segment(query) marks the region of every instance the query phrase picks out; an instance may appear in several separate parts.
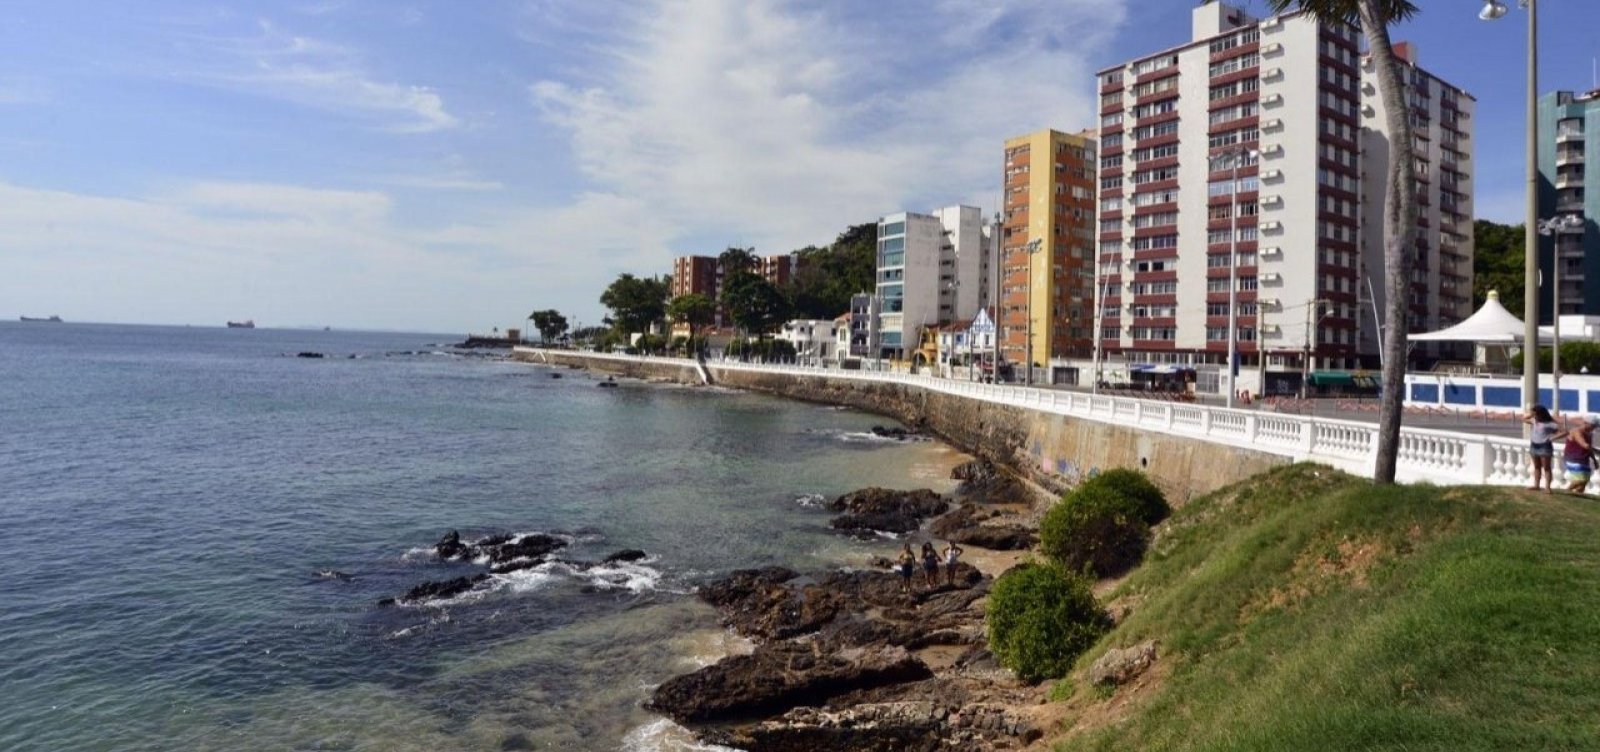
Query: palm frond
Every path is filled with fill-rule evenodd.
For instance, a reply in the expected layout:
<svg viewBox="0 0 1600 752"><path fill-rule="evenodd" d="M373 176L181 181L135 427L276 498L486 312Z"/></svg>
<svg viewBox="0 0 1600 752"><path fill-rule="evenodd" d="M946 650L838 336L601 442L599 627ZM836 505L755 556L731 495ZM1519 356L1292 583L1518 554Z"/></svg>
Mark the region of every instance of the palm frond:
<svg viewBox="0 0 1600 752"><path fill-rule="evenodd" d="M1420 10L1411 0L1267 0L1267 5L1274 14L1302 10L1325 22L1357 23L1359 19L1359 6L1364 2L1369 2L1376 8L1376 17L1388 24L1407 20Z"/></svg>

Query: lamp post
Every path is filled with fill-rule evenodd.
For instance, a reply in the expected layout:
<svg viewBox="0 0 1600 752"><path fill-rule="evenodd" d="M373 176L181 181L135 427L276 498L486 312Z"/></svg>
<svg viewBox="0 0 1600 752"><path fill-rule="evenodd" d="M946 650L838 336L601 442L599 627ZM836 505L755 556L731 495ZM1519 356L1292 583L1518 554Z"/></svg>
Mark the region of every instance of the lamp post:
<svg viewBox="0 0 1600 752"><path fill-rule="evenodd" d="M1228 156L1231 167L1229 191L1231 198L1228 303L1229 313L1227 335L1227 353L1226 362L1227 374L1226 407L1234 409L1236 396L1237 322L1237 257L1238 234L1237 229L1239 209L1238 198L1238 171L1242 162L1258 159L1258 151L1238 144L1210 156L1212 162ZM1257 308L1259 321L1260 304L1258 295ZM1258 326L1258 352L1260 351Z"/></svg>
<svg viewBox="0 0 1600 752"><path fill-rule="evenodd" d="M1554 238L1552 281L1552 408L1560 413L1560 309L1561 297L1560 278L1561 260L1560 256L1561 234L1569 232L1582 232L1584 228L1584 220L1575 214L1566 214L1538 222L1537 233L1542 236L1550 236ZM1526 366L1528 356L1525 350L1524 358ZM1536 354L1537 346L1536 339L1534 349Z"/></svg>
<svg viewBox="0 0 1600 752"><path fill-rule="evenodd" d="M994 311L993 320L994 331L991 337L991 356L990 383L997 383L1000 357L1001 286L1000 282L1002 275L1000 261L1000 253L1002 241L1002 213L996 210L992 232L992 262L990 271L993 282L993 295L992 302Z"/></svg>
<svg viewBox="0 0 1600 752"><path fill-rule="evenodd" d="M1528 33L1526 139L1527 210L1525 228L1524 337L1523 395L1525 407L1537 401L1538 383L1537 341L1538 337L1538 261L1536 252L1538 241L1537 95L1538 75L1537 40L1537 0L1519 0L1519 6L1528 11ZM1480 19L1490 21L1500 19L1508 13L1508 7L1498 0L1486 0L1479 14Z"/></svg>

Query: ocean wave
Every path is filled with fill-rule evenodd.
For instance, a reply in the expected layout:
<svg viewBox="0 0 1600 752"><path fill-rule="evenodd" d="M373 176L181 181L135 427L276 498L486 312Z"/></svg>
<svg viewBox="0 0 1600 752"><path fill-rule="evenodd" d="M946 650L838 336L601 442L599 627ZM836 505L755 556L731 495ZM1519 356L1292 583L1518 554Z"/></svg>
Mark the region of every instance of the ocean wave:
<svg viewBox="0 0 1600 752"><path fill-rule="evenodd" d="M633 729L624 737L621 748L625 752L741 752L735 748L697 742L690 731L668 719L663 718L645 724Z"/></svg>
<svg viewBox="0 0 1600 752"><path fill-rule="evenodd" d="M810 508L820 508L828 501L827 497L821 494L811 493L795 494L794 502L803 507Z"/></svg>

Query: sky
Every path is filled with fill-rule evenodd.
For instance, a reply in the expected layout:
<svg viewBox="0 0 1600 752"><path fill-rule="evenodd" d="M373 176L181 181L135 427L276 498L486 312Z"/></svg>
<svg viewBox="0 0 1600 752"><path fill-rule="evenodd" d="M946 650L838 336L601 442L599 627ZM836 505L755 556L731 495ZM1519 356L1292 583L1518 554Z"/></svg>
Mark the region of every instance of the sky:
<svg viewBox="0 0 1600 752"><path fill-rule="evenodd" d="M604 315L597 296L618 273L663 274L677 255L714 254L733 244L770 254L828 242L847 227L892 212L966 203L994 209L1004 138L1048 127L1071 131L1094 125L1094 70L1188 40L1192 0L417 0L140 1L4 0L0 22L0 317L59 315L70 321L214 325L248 317L262 326L305 326L466 333L521 325L532 310L552 307L587 325ZM1526 14L1516 9L1496 24L1477 21L1478 0L1418 0L1422 13L1392 33L1418 45L1424 67L1475 95L1476 214L1516 222L1522 213ZM1540 90L1592 88L1600 45L1600 1L1542 0Z"/></svg>

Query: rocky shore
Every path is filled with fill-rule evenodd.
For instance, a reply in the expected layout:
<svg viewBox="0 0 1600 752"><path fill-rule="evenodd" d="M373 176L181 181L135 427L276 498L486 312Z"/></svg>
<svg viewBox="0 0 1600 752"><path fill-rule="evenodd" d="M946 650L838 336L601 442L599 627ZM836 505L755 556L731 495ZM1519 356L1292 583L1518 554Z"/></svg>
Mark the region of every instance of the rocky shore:
<svg viewBox="0 0 1600 752"><path fill-rule="evenodd" d="M1042 689L1024 684L998 665L986 644L983 603L996 574L960 562L950 578L941 564L937 586L925 584L919 565L911 591L881 557L858 569L803 573L780 567L736 571L699 589L699 598L717 609L725 626L757 643L753 651L663 682L654 692L647 706L691 728L704 741L756 752L796 752L822 749L866 752L1021 749L1044 735L1036 710ZM836 514L831 527L851 535L908 534L961 542L965 546L1018 550L1031 545L1032 492L995 467L975 460L955 470L962 486L949 499L929 490L899 491L871 488L844 495L825 505Z"/></svg>

